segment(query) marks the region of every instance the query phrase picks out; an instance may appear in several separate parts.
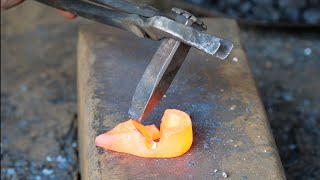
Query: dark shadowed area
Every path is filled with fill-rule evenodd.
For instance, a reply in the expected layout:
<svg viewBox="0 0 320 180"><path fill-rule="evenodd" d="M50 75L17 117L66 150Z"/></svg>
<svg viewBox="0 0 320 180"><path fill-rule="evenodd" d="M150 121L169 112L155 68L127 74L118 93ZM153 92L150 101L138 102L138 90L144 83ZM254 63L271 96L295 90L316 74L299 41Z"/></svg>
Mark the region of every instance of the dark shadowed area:
<svg viewBox="0 0 320 180"><path fill-rule="evenodd" d="M217 14L221 14L227 16L243 20L244 21L249 21L253 22L279 24L277 23L290 24L294 24L299 25L303 24L308 25L314 25L320 23L320 1L316 0L186 0L187 2L209 9ZM182 2L186 1L180 0Z"/></svg>
<svg viewBox="0 0 320 180"><path fill-rule="evenodd" d="M77 33L76 22L67 21L53 10L31 1L2 13L1 32L1 179L71 179L78 176L77 147L77 110L76 77L76 51Z"/></svg>

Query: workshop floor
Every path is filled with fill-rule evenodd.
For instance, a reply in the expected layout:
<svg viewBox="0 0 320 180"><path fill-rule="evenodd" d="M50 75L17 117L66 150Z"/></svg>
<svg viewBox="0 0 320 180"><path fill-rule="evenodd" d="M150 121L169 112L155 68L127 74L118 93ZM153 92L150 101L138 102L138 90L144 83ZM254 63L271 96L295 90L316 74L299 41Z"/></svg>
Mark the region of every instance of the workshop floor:
<svg viewBox="0 0 320 180"><path fill-rule="evenodd" d="M58 16L56 12L37 3L28 1L22 5L6 12L2 13L1 32L1 179L75 179L79 177L78 173L76 123L77 118L76 65L76 51L77 29L79 23L88 22L81 19L70 21ZM242 27L242 40L256 78L258 87L268 115L288 179L320 179L320 153L319 149L320 135L320 36L314 31L277 30Z"/></svg>

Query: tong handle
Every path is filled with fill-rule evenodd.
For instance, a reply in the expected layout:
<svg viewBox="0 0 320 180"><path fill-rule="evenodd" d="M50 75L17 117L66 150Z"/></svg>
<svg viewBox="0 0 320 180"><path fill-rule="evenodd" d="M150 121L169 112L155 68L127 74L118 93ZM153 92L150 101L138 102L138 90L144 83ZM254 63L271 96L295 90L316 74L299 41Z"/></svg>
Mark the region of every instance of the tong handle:
<svg viewBox="0 0 320 180"><path fill-rule="evenodd" d="M139 16L147 17L160 16L161 14L158 10L151 6L150 6L143 4L142 5L133 3L125 0L90 0L90 1L98 4L103 6L107 6L112 8L116 10L122 11L127 13L141 15Z"/></svg>
<svg viewBox="0 0 320 180"><path fill-rule="evenodd" d="M132 24L131 22L135 20L141 18L137 15L133 14L128 14L123 12L111 10L94 4L87 1L77 0L34 0L41 3L52 7L58 9L71 12L77 15L85 18L91 20L104 24L108 25L132 32ZM145 35L144 31L139 32L139 27L138 30L134 32L136 35L144 37Z"/></svg>

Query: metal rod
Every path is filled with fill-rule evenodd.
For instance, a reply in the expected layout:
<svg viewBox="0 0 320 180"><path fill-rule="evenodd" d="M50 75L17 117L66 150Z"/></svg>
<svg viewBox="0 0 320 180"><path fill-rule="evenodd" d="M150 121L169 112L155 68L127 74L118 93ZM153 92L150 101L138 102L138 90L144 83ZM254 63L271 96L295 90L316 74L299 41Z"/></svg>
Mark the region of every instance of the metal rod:
<svg viewBox="0 0 320 180"><path fill-rule="evenodd" d="M75 0L34 0L36 1L61 10L69 11L77 15L94 21L115 27L132 32L140 37L144 37L147 35L137 26L132 22L137 22L141 19L139 15L134 14L130 14L123 12L110 10L101 6L95 5L87 1Z"/></svg>
<svg viewBox="0 0 320 180"><path fill-rule="evenodd" d="M135 14L146 17L160 16L160 12L156 9L150 6L146 5L142 5L134 4L134 3L123 0L89 0L91 1L101 5L110 7L114 9L132 14Z"/></svg>

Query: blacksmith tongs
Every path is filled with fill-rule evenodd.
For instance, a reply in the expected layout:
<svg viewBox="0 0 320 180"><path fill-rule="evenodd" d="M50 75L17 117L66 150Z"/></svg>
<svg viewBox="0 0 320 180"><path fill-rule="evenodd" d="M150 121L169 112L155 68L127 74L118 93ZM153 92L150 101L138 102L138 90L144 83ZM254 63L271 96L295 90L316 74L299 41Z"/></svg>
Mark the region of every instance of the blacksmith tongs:
<svg viewBox="0 0 320 180"><path fill-rule="evenodd" d="M144 73L135 91L129 111L129 116L138 121L142 122L159 102L169 87L191 47L193 47L211 55L213 55L221 59L225 59L230 53L233 47L232 42L215 37L204 32L207 26L201 21L191 14L183 10L174 7L170 13L163 13L150 6L136 4L122 0L35 0L58 9L69 11L77 15L105 24L125 30L129 31L140 37L149 38L155 40L163 40Z"/></svg>

